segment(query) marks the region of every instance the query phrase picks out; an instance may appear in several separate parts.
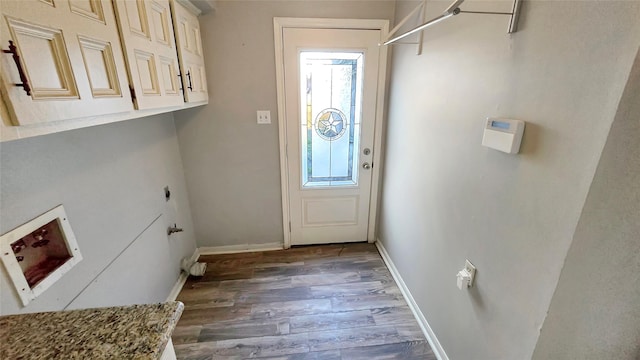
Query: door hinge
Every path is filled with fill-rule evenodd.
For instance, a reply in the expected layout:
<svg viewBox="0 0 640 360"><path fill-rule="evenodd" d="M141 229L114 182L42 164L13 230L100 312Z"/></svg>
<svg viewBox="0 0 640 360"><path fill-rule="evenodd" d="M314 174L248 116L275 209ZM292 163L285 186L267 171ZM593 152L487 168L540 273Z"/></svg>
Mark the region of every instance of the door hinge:
<svg viewBox="0 0 640 360"><path fill-rule="evenodd" d="M131 96L132 101L135 101L136 99L136 94L135 90L132 85L129 85L129 88Z"/></svg>
<svg viewBox="0 0 640 360"><path fill-rule="evenodd" d="M289 232L291 232L291 222L289 222Z"/></svg>

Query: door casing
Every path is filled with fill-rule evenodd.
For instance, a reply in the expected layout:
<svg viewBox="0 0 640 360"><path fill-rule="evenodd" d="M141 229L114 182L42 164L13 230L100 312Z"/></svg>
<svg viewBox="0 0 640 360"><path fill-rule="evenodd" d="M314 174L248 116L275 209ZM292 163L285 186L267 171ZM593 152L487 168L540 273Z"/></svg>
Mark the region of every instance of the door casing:
<svg viewBox="0 0 640 360"><path fill-rule="evenodd" d="M283 218L284 248L291 248L289 192L287 150L285 93L284 83L283 28L349 29L359 29L380 30L382 36L387 35L389 28L389 21L376 19L339 19L317 18L292 18L274 17L274 31L276 74L279 137L282 202ZM380 49L376 101L374 133L374 143L372 177L369 208L367 241L371 243L375 241L377 232L377 213L382 162L382 144L383 118L385 109L388 48L383 45Z"/></svg>

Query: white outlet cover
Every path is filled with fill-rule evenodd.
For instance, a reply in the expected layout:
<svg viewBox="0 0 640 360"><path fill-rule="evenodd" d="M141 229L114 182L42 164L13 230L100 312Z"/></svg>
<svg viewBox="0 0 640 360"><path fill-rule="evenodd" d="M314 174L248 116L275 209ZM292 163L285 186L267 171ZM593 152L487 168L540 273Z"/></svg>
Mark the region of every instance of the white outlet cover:
<svg viewBox="0 0 640 360"><path fill-rule="evenodd" d="M269 110L258 110L257 113L257 123L260 124L269 124L271 123L270 112Z"/></svg>
<svg viewBox="0 0 640 360"><path fill-rule="evenodd" d="M473 286L474 281L476 272L476 267L468 260L466 260L465 263L465 269L471 276L471 278L469 282L469 287Z"/></svg>

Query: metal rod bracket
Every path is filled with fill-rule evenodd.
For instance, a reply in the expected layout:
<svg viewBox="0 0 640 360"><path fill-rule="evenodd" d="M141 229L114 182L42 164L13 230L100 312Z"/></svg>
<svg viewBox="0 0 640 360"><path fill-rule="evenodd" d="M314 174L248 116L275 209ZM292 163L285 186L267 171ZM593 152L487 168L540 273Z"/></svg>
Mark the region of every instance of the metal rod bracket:
<svg viewBox="0 0 640 360"><path fill-rule="evenodd" d="M512 12L469 11L462 11L459 7L464 0L456 0L439 16L428 21L424 22L424 16L426 5L426 0L420 4L408 15L402 20L389 32L381 45L402 44L397 41L418 31L420 34L418 41L419 43L418 56L421 52L422 34L425 28L448 18L462 13L488 15L509 15L510 17L508 32L510 34L516 32L519 18L522 0L513 0ZM391 38L399 28L403 25L415 14L420 10L422 10L422 19L423 23L401 34Z"/></svg>

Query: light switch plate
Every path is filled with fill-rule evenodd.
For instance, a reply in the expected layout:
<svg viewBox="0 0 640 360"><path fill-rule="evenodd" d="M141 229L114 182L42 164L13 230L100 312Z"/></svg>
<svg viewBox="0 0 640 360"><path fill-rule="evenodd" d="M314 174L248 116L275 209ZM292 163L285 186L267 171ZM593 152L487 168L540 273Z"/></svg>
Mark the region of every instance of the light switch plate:
<svg viewBox="0 0 640 360"><path fill-rule="evenodd" d="M260 124L269 124L271 123L270 112L269 110L258 110L257 113L257 123Z"/></svg>

